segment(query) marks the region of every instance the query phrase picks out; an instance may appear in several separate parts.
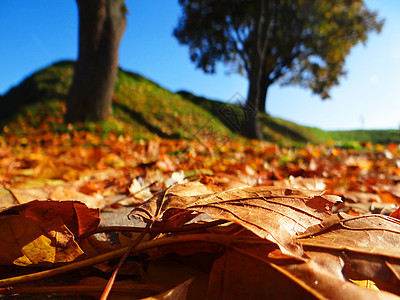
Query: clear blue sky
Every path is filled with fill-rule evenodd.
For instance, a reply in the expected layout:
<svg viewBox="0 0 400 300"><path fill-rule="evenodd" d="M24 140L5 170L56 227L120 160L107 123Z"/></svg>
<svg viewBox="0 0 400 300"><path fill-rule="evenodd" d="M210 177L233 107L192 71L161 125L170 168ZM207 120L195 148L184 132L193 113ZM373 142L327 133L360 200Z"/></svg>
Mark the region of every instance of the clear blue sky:
<svg viewBox="0 0 400 300"><path fill-rule="evenodd" d="M340 85L332 90L332 99L323 102L308 90L292 87L284 87L274 86L270 88L267 100L267 110L270 114L302 124L328 130L341 129L375 129L400 128L400 94L398 90L400 83L400 0L365 0L368 7L379 12L381 17L387 19L381 35L371 34L366 46L360 45L353 49L346 62L347 77L342 79ZM141 1L125 0L130 11L127 28L120 47L120 64L122 68L142 74L174 92L184 89L208 98L227 101L236 93L247 96L247 80L239 75L225 73L229 71L222 65L218 67L216 75L208 75L197 69L190 61L187 47L179 45L172 33L177 23L181 11L177 0L149 0ZM40 69L62 59L76 59L77 54L78 30L77 6L74 0L0 0L0 94L4 93L27 76Z"/></svg>

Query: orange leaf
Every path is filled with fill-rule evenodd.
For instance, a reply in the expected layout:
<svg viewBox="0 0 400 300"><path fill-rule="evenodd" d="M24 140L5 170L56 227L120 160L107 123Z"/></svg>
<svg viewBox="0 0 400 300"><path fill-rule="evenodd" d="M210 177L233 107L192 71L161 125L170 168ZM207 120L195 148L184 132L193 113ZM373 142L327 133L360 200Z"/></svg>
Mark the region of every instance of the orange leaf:
<svg viewBox="0 0 400 300"><path fill-rule="evenodd" d="M100 222L99 211L98 209L93 209L89 208L83 203L76 201L42 201L36 200L21 205L12 207L2 212L2 214L17 214L26 216L38 222L45 230L50 231L56 226L65 225L74 235L77 238L97 228Z"/></svg>
<svg viewBox="0 0 400 300"><path fill-rule="evenodd" d="M52 234L43 230L39 223L28 217L17 215L2 215L0 218L0 265L9 265L14 264L24 266L32 264L46 263L68 262L72 261L84 253L73 239L72 235L65 226L64 229Z"/></svg>
<svg viewBox="0 0 400 300"><path fill-rule="evenodd" d="M398 208L398 209L390 214L390 218L391 217L395 218L400 219L400 208Z"/></svg>

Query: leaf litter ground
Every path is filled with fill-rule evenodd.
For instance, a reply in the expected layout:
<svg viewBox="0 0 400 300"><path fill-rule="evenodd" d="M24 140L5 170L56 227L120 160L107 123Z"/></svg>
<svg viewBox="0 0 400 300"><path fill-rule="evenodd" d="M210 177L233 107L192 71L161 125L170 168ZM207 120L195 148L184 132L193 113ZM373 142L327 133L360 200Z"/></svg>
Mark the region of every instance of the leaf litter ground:
<svg viewBox="0 0 400 300"><path fill-rule="evenodd" d="M397 298L400 293L400 254L400 228L398 207L400 200L400 152L397 144L373 146L369 144L359 149L344 149L332 145L306 145L300 148L282 147L268 143L254 142L242 143L234 141L221 145L212 142L179 140L134 141L128 136L109 135L105 140L91 133L71 131L63 134L45 134L20 138L11 134L2 138L0 150L1 178L0 200L3 210L0 215L0 263L3 271L0 293L6 295L55 295L66 297L100 297L120 260L129 251L125 264L120 263L116 279L112 286L110 297L173 299L224 299L295 298L338 299Z"/></svg>

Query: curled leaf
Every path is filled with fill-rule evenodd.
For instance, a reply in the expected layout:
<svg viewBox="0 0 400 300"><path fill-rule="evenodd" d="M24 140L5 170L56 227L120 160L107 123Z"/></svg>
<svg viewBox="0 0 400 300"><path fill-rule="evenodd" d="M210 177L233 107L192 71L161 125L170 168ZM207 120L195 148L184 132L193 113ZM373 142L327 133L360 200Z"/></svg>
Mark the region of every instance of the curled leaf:
<svg viewBox="0 0 400 300"><path fill-rule="evenodd" d="M188 215L194 212L207 214L213 218L231 221L243 226L262 238L278 244L284 254L300 257L304 256L301 246L297 241L296 234L304 232L308 227L318 224L325 218L331 215L331 210L334 203L340 199L336 196L323 195L319 192L306 190L297 190L285 188L260 186L256 187L240 187L221 192L213 193L206 186L199 183L193 183L184 185L179 185L167 190L162 194L156 196L132 211L131 215L145 220L156 218L160 221L166 221L164 217L173 217L167 212L172 209L186 210Z"/></svg>

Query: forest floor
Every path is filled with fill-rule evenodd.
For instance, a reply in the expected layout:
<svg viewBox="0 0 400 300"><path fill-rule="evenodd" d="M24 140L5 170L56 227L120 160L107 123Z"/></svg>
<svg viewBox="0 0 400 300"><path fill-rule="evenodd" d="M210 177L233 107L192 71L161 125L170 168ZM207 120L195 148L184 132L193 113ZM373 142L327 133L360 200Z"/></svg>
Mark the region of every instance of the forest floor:
<svg viewBox="0 0 400 300"><path fill-rule="evenodd" d="M64 101L73 72L72 62L59 62L30 76L0 99L1 136L0 143L0 294L15 298L98 299L101 294L120 299L370 299L398 299L400 294L400 212L400 130L328 132L260 114L266 141L248 141L236 132L243 116L235 98L232 103L223 103L197 97L186 92L173 93L139 75L121 70L118 77L111 120L100 124L86 123L72 125L63 123ZM220 113L227 110L235 122Z"/></svg>
<svg viewBox="0 0 400 300"><path fill-rule="evenodd" d="M400 202L400 152L398 144L374 145L367 143L361 148L341 148L332 144L283 147L267 142L226 140L222 145L211 141L165 140L135 141L128 135L109 134L105 138L92 132L71 130L70 133L32 133L22 138L9 132L0 139L0 205L3 209L0 218L0 264L3 271L0 294L17 294L21 297L37 294L64 297L99 297L119 260L147 224L151 226L135 247L133 253L120 271L111 293L120 297L128 295L140 298L163 294L168 299L203 299L212 296L216 299L242 296L292 299L294 290L303 297L339 299L350 297L361 299L378 296L390 298L398 295L400 230L397 208Z"/></svg>

